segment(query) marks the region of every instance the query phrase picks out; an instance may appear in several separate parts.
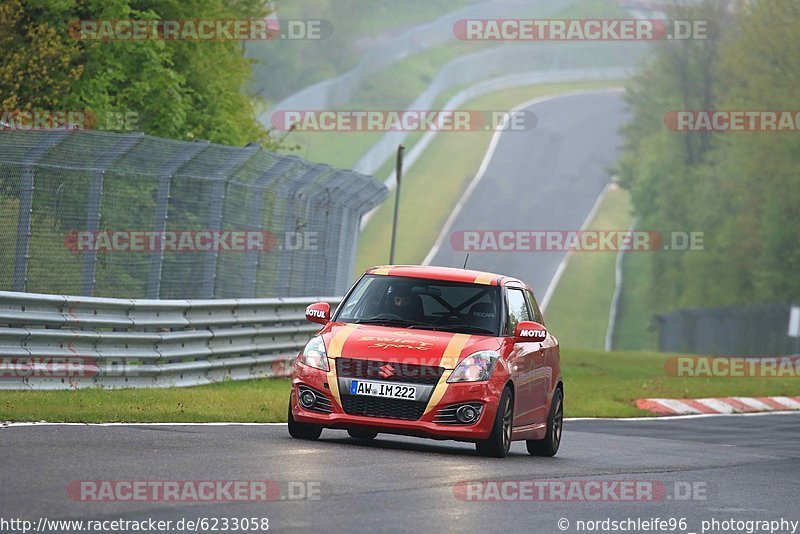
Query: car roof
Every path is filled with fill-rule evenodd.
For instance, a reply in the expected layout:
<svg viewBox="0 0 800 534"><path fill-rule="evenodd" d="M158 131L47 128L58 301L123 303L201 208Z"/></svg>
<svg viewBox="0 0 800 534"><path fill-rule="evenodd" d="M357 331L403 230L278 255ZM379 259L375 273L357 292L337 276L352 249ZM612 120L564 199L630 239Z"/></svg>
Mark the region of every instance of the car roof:
<svg viewBox="0 0 800 534"><path fill-rule="evenodd" d="M493 273L464 269L448 267L412 265L390 265L374 267L367 270L365 274L391 276L398 276L448 281L492 285L518 284L527 287L525 283L517 279Z"/></svg>

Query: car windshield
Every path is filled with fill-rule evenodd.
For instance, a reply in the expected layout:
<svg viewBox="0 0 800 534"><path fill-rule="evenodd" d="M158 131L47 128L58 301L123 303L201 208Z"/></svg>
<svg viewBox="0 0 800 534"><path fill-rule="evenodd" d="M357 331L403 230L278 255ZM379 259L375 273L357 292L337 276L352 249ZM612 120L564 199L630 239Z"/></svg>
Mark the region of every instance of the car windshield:
<svg viewBox="0 0 800 534"><path fill-rule="evenodd" d="M335 320L342 322L391 326L472 334L497 336L500 328L500 288L495 286L407 277L367 275L363 277L340 307Z"/></svg>

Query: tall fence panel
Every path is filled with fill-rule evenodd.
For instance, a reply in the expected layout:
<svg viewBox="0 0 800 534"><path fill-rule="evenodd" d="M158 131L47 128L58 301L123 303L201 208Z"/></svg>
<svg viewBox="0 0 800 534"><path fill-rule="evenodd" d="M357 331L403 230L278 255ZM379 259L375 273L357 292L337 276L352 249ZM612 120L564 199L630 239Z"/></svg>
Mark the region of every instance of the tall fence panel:
<svg viewBox="0 0 800 534"><path fill-rule="evenodd" d="M0 290L91 296L160 299L191 299L307 296L317 294L342 294L351 280L359 219L388 196L386 187L367 176L264 151L256 145L229 147L201 141L190 143L133 134L81 131L24 131L7 129L0 131Z"/></svg>
<svg viewBox="0 0 800 534"><path fill-rule="evenodd" d="M768 304L718 308L679 310L655 316L659 331L659 350L665 352L712 355L741 356L779 356L800 354L800 338L789 336L789 323L791 306L783 304Z"/></svg>

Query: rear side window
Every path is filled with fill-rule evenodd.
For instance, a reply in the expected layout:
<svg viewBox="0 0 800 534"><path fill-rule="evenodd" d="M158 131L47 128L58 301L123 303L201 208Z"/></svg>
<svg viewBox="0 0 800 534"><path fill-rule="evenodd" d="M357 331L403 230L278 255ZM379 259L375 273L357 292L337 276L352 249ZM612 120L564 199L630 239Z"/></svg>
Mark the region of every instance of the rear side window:
<svg viewBox="0 0 800 534"><path fill-rule="evenodd" d="M508 314L506 324L506 335L513 335L517 325L521 321L530 321L531 317L523 290L510 288L507 290L508 308Z"/></svg>

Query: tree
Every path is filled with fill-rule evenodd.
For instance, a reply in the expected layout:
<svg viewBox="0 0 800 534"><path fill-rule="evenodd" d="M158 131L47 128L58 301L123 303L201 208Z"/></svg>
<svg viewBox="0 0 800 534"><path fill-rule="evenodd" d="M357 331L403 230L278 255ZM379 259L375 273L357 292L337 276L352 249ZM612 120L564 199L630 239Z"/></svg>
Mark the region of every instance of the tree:
<svg viewBox="0 0 800 534"><path fill-rule="evenodd" d="M627 145L617 169L622 182L631 192L635 211L642 228L657 230L702 231L705 235L705 251L682 254L674 252L654 254L650 293L654 309L660 311L682 307L732 305L742 303L800 300L800 181L796 172L800 165L800 140L797 133L693 133L669 131L662 122L669 111L692 109L718 110L798 110L800 101L800 38L795 30L800 20L800 7L795 0L765 0L738 3L732 16L726 2L706 0L693 10L680 12L670 18L711 20L719 33L712 41L665 42L635 78L628 93L634 118L624 131Z"/></svg>
<svg viewBox="0 0 800 534"><path fill-rule="evenodd" d="M268 14L262 0L238 0L232 3L221 0L5 0L0 7L0 23L10 30L0 37L0 90L4 110L84 111L99 120L90 126L113 130L114 122L106 120L113 113L130 113L138 117L137 129L153 135L185 140L201 138L237 146L258 140L273 149L275 144L255 118L253 99L244 92L252 73L252 63L244 57L242 44L238 42L139 40L134 41L77 39L69 32L76 20L142 19L153 20L217 19L232 20L262 18Z"/></svg>

